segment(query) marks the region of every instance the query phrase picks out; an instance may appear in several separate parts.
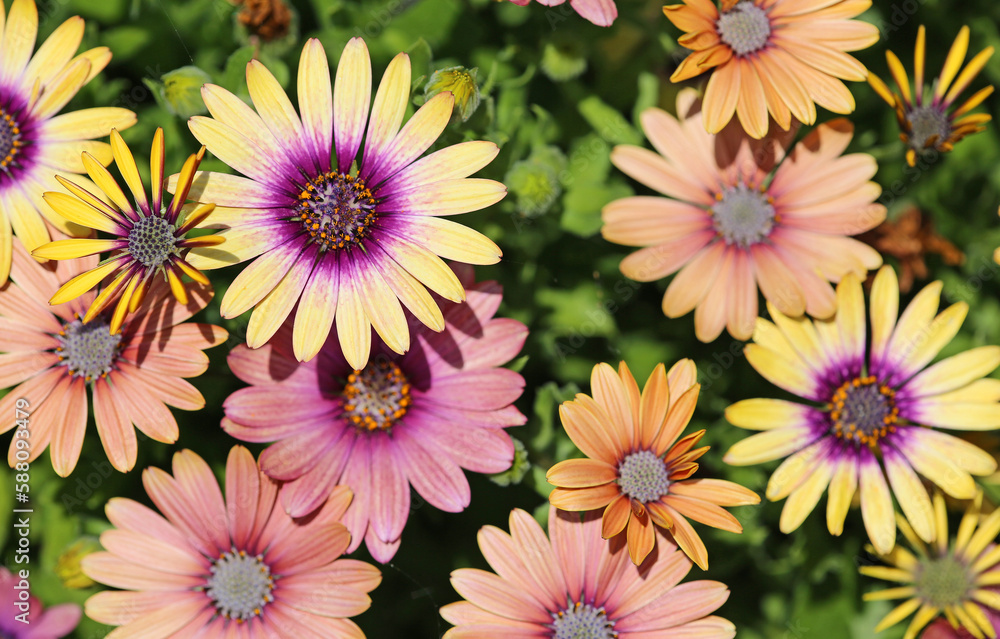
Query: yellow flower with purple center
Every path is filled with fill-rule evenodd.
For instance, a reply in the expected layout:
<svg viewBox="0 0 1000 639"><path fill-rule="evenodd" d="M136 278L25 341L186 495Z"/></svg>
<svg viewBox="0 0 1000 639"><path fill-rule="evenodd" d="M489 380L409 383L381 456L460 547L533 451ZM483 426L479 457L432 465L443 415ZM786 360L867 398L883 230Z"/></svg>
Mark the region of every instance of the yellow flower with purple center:
<svg viewBox="0 0 1000 639"><path fill-rule="evenodd" d="M1000 613L1000 594L995 590L1000 583L1000 547L995 544L1000 529L1000 509L981 516L982 493L977 493L960 522L953 543L949 543L947 516L943 495L936 493L933 502L934 510L935 542L926 544L904 518L896 514L898 526L914 552L898 546L888 553L881 553L879 558L890 566L861 566L861 574L899 584L895 587L866 593L865 601L904 600L881 620L876 629L878 633L913 615L903 639L914 639L921 630L941 614L956 632L951 637L970 636L979 639L996 638L995 621ZM947 636L942 629L936 636ZM961 628L968 634L957 634Z"/></svg>
<svg viewBox="0 0 1000 639"><path fill-rule="evenodd" d="M894 93L879 77L869 73L868 82L895 111L901 130L901 138L907 146L906 159L909 166L915 166L918 156L932 149L941 152L950 151L956 143L968 135L982 131L992 118L987 113L967 114L982 103L995 90L991 85L979 90L953 111L949 113L959 94L967 88L992 56L994 49L990 46L980 52L962 69L969 43L969 27L963 26L949 51L940 75L932 85L925 85L924 76L926 39L925 27L920 25L914 55L914 85L912 94L908 76L900 60L890 51L885 52L890 71L899 91Z"/></svg>
<svg viewBox="0 0 1000 639"><path fill-rule="evenodd" d="M104 166L112 161L108 144L92 140L107 135L112 128L126 129L136 122L136 115L130 110L114 107L89 108L61 115L56 114L109 63L112 55L107 47L99 47L74 55L82 42L85 24L79 16L72 17L59 26L32 56L38 29L38 13L34 0L13 0L8 16L0 3L0 29L2 36L0 47L0 286L8 280L13 253L12 240L14 234L29 251L49 241L48 222L67 235L80 235L82 230L54 213L42 198L42 192L59 188L55 173L84 173L80 153L87 150Z"/></svg>
<svg viewBox="0 0 1000 639"><path fill-rule="evenodd" d="M153 139L151 155L152 196L147 198L133 155L117 131L111 132L111 145L115 160L135 200L135 207L131 204L112 176L93 156L84 151L83 164L110 204L87 189L65 178L56 178L72 195L56 192L45 192L44 199L64 218L82 226L117 236L113 239L82 238L57 240L32 251L34 257L57 260L73 259L110 251L111 255L97 266L64 283L48 302L54 306L82 296L108 277L113 278L95 298L83 318L84 323L90 322L117 300L109 325L112 335L120 330L126 315L138 310L157 274L164 278L180 305L187 305L188 299L182 276L187 275L201 285L210 285L209 279L186 261L182 253L194 247L219 245L225 240L217 235L186 238L214 209L214 204L204 204L184 211L183 206L195 172L204 154L204 147L185 161L180 180L181 186L168 206L163 203L164 142L162 129L158 128Z"/></svg>
<svg viewBox="0 0 1000 639"><path fill-rule="evenodd" d="M400 53L389 65L370 106L372 75L367 46L357 37L345 46L332 91L326 53L318 40L310 40L303 49L298 72L299 113L271 73L258 60L248 63L247 86L256 111L219 86L205 85L202 96L213 118L193 117L190 130L214 155L247 177L210 172L196 174L192 198L218 205L205 224L224 228L225 246L193 249L188 260L197 268L218 268L257 258L236 277L220 303L223 317L235 317L255 307L248 325L247 344L256 349L270 339L296 306L293 335L294 356L304 362L317 355L334 325L345 357L354 369L363 369L370 355L372 327L391 350L403 354L411 343L403 305L422 323L436 331L444 330L443 314L427 288L452 302L464 300L464 287L441 258L472 264L493 264L502 254L492 240L445 217L488 207L505 196L505 186L492 180L466 178L488 164L499 151L492 142L474 141L449 146L420 159L442 132L452 116L454 97L449 91L434 95L403 125L411 88L410 58Z"/></svg>
<svg viewBox="0 0 1000 639"><path fill-rule="evenodd" d="M772 384L815 403L811 405L776 399L749 399L729 406L725 417L737 427L763 431L735 444L724 457L727 462L743 466L787 457L772 476L765 494L773 501L786 498L779 526L786 534L798 528L828 489L827 522L831 534L839 535L855 492L859 491L863 521L876 551L885 554L894 548L896 533L893 494L919 538L929 543L936 538L933 509L921 476L956 499L971 499L977 490L973 475L984 476L996 471L996 459L973 444L938 429L991 430L1000 427L1000 380L983 378L1000 365L1000 346L982 346L928 365L957 334L969 307L961 301L937 314L942 283L937 281L923 289L900 315L897 277L891 267L883 267L875 277L871 293L871 343L866 350L865 302L860 280L851 273L837 287L838 312L829 321L787 317L769 304L772 321L758 319L752 342L744 349L749 363Z"/></svg>

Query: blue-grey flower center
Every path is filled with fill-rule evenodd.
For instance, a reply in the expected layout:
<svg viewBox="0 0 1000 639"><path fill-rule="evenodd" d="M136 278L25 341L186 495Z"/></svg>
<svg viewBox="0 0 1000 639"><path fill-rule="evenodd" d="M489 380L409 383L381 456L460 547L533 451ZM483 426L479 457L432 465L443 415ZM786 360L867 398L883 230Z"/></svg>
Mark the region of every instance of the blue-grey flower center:
<svg viewBox="0 0 1000 639"><path fill-rule="evenodd" d="M716 24L720 39L731 48L736 55L743 56L758 51L766 45L771 34L771 26L770 21L765 10L749 1L743 1L738 3L730 10L721 14Z"/></svg>
<svg viewBox="0 0 1000 639"><path fill-rule="evenodd" d="M628 454L620 463L618 483L622 493L642 503L655 501L668 492L670 483L668 470L664 460L648 449Z"/></svg>
<svg viewBox="0 0 1000 639"><path fill-rule="evenodd" d="M343 391L343 405L345 417L361 430L368 431L388 429L405 415L412 403L410 383L397 364L385 359L370 362L363 370L355 370L349 377Z"/></svg>
<svg viewBox="0 0 1000 639"><path fill-rule="evenodd" d="M880 384L874 375L862 378L856 378L841 385L834 394L829 404L833 432L837 437L851 442L873 446L877 443L879 439L894 431L899 411L895 404L895 393L888 385Z"/></svg>
<svg viewBox="0 0 1000 639"><path fill-rule="evenodd" d="M551 639L613 639L619 635L614 630L614 622L608 619L603 607L596 607L578 602L569 605L565 610L553 614L553 622L551 626L554 632Z"/></svg>
<svg viewBox="0 0 1000 639"><path fill-rule="evenodd" d="M933 106L921 106L912 108L906 115L911 128L909 143L912 148L918 151L922 150L927 146L933 146L943 143L951 136L952 124L946 113Z"/></svg>
<svg viewBox="0 0 1000 639"><path fill-rule="evenodd" d="M175 230L172 224L164 218L159 216L140 217L128 234L128 250L135 260L147 267L157 267L166 261L176 250L176 241Z"/></svg>
<svg viewBox="0 0 1000 639"><path fill-rule="evenodd" d="M60 359L60 364L67 367L71 375L82 377L87 381L109 374L120 351L121 333L110 335L109 324L100 317L84 324L79 318L63 326L63 330L56 337L60 344L56 351Z"/></svg>
<svg viewBox="0 0 1000 639"><path fill-rule="evenodd" d="M376 218L376 200L361 178L334 172L315 177L299 194L296 217L313 240L324 251L336 249L349 249L360 244L368 236Z"/></svg>
<svg viewBox="0 0 1000 639"><path fill-rule="evenodd" d="M970 590L974 587L967 566L951 554L936 558L923 558L916 570L915 586L919 597L925 602L937 608L942 609L962 604L968 597Z"/></svg>
<svg viewBox="0 0 1000 639"><path fill-rule="evenodd" d="M750 187L743 182L735 186L725 188L717 197L717 203L711 207L714 228L720 234L727 244L736 244L745 248L761 241L767 237L773 228L776 213L769 197L765 192Z"/></svg>
<svg viewBox="0 0 1000 639"><path fill-rule="evenodd" d="M9 172L23 144L21 137L21 130L17 121L4 109L0 109L0 171L5 173Z"/></svg>
<svg viewBox="0 0 1000 639"><path fill-rule="evenodd" d="M246 620L260 615L263 609L273 600L274 579L268 565L263 562L262 555L251 556L244 551L233 548L228 552L222 554L213 564L204 590L219 613L228 619Z"/></svg>

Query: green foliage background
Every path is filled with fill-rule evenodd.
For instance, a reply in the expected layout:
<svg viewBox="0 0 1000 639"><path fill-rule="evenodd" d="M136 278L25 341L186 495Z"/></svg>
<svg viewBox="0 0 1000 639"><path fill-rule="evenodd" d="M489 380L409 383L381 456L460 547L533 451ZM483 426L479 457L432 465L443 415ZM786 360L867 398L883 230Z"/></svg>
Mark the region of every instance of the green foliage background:
<svg viewBox="0 0 1000 639"><path fill-rule="evenodd" d="M619 0L619 18L610 29L592 26L569 8L477 0L296 0L297 35L257 48L235 24L236 8L222 0L41 0L42 37L72 14L87 18L86 47L108 45L115 55L109 67L66 108L119 105L137 111L140 123L124 132L148 180L148 147L156 126L165 128L168 170L175 171L198 146L182 118L166 107L161 84L177 68L196 65L213 81L247 98L243 69L252 55L260 58L292 94L300 47L307 37L319 37L334 65L349 37L363 35L371 51L376 79L396 52L409 51L414 67L414 106L423 100L423 85L434 70L458 65L477 67L483 102L467 122L454 121L438 145L485 138L500 144L502 154L479 176L502 180L510 173L511 194L500 204L460 220L491 236L505 252L500 265L477 269L478 279L499 279L507 292L500 314L524 321L532 330L518 365L528 384L519 406L529 417L528 425L509 431L526 445L529 470L509 486L471 475L472 504L463 514L440 513L416 497L400 551L384 571L370 611L356 619L369 637L438 637L448 628L436 609L458 598L447 580L452 568L486 565L476 545L476 531L486 523L506 528L510 508L519 507L544 515L548 487L543 474L555 461L578 455L557 421L556 406L579 389L586 391L592 365L625 359L641 382L657 363L691 357L697 362L704 389L690 430L708 428L704 474L734 480L762 493L774 464L743 468L725 467L720 456L746 434L723 420L724 407L741 398L777 395L742 359L742 344L725 335L709 345L695 340L692 316L667 321L659 309L666 282L638 285L624 279L617 266L630 249L609 244L599 236L601 206L614 198L647 192L611 167L607 154L616 143L645 143L634 123L640 110L654 104L672 110L677 87L666 80L684 54L657 1ZM695 567L688 578L711 578L727 583L733 594L719 613L735 622L741 639L867 638L890 604L862 604L861 595L876 585L856 572L868 560L859 512L852 510L843 537L831 538L825 527L822 505L794 535L777 532L781 503L734 509L746 530L739 536L698 526L709 550L710 568L704 575ZM952 154L907 170L893 114L865 83L854 83L856 135L851 149L875 155L890 219L912 203L931 215L938 230L967 253L965 265L953 268L930 256L931 275L944 281L946 302L966 300L972 308L964 327L945 355L979 345L1000 343L997 267L990 256L999 243L1000 167L996 126L961 143ZM242 384L226 368L225 355L244 337L247 318L221 320L217 303L237 269L212 272L217 299L198 319L223 325L233 334L228 343L209 351L213 366L193 382L205 395L208 407L197 413L177 412L182 434L174 447L142 440L136 470L126 476L110 470L92 425L77 470L65 480L54 476L46 455L32 466L32 586L44 602L83 601L96 590L66 590L52 570L59 555L74 541L107 528L102 507L111 496L128 496L148 504L139 470L151 465L169 468L170 454L186 446L200 453L220 474L233 440L219 428L222 401ZM989 45L1000 47L1000 6L989 0L880 0L862 18L882 26L883 41L857 55L871 70L886 78L885 47L893 49L910 69L917 25L928 26L928 75L936 75L949 45L963 23L972 27L972 54ZM14 567L10 531L11 490L0 491L0 544L5 565ZM1000 83L1000 56L995 56L972 88ZM109 629L85 619L74 638L103 637ZM202 107L196 93L180 106L185 116ZM202 168L229 170L211 156ZM12 485L8 470L0 467L0 486ZM901 637L902 626L882 636Z"/></svg>

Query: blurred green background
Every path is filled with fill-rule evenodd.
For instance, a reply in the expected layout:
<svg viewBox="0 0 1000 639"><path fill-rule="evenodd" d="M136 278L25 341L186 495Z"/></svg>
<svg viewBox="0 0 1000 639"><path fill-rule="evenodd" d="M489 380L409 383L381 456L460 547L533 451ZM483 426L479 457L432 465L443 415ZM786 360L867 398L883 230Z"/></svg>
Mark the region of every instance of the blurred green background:
<svg viewBox="0 0 1000 639"><path fill-rule="evenodd" d="M610 244L599 236L601 206L615 198L648 191L614 170L607 157L614 143L646 143L634 123L640 110L656 104L671 111L677 89L667 78L685 54L659 3L619 0L619 17L610 29L592 26L569 8L479 0L295 0L287 34L268 43L239 24L239 8L224 0L41 0L41 37L73 14L87 18L86 47L109 45L115 58L64 110L112 104L136 110L140 123L124 132L148 180L148 149L155 127L165 128L168 171L175 172L198 145L187 129L186 117L204 109L196 89L207 79L247 97L243 70L251 56L262 60L292 95L300 48L307 36L321 39L334 65L348 39L360 34L371 49L375 78L398 51L409 51L414 66L414 107L423 101L425 83L433 71L459 65L476 69L482 102L464 123L456 116L438 146L469 139L492 139L502 148L499 157L478 175L507 182L511 194L500 204L460 219L494 239L505 253L500 265L477 269L478 280L499 279L507 293L499 314L524 321L532 330L518 365L528 384L518 405L529 418L528 425L508 431L527 448L527 471L522 478L470 476L473 504L462 514L440 513L416 496L399 554L386 566L370 610L356 619L369 637L439 637L448 627L436 609L458 598L447 580L452 568L486 565L476 545L476 530L488 523L505 528L513 506L542 513L549 488L543 474L556 461L578 455L557 421L556 406L579 389L588 392L589 371L596 362L626 360L641 383L656 364L690 356L697 362L704 389L690 430L708 428L703 474L734 480L762 493L774 465L728 468L720 460L727 447L748 434L725 423L722 410L736 399L779 395L742 358L742 344L725 335L709 345L695 340L692 315L668 321L659 309L666 282L638 285L622 278L617 265L631 249ZM688 579L706 577L728 583L733 595L717 613L734 621L744 639L868 638L890 603L862 604L861 594L880 586L857 574L856 566L869 562L859 511L851 511L843 537L833 539L826 530L822 504L798 531L786 536L777 531L781 503L734 509L746 529L742 536L696 526L709 548L710 569L703 575L695 567ZM953 153L907 170L893 114L865 83L854 83L856 136L850 149L875 155L890 220L915 206L966 256L962 264L949 265L937 254L926 257L931 277L944 280L946 302L967 301L972 308L962 330L943 355L1000 341L999 270L991 255L1000 242L1000 149L995 125L959 144ZM176 412L182 432L174 447L143 439L136 470L126 476L110 470L92 425L77 470L65 480L54 476L46 455L32 466L34 592L47 604L84 600L97 589L68 590L54 572L58 557L77 540L107 528L102 507L111 496L127 496L149 504L140 482L140 469L153 465L168 468L171 453L185 447L198 451L220 474L233 440L219 428L222 401L242 384L226 368L225 354L244 338L247 317L221 320L217 303L236 270L212 271L217 299L196 319L224 325L233 335L227 344L210 350L211 370L191 381L204 393L208 407L197 413ZM883 40L856 56L875 73L887 78L884 50L891 47L910 70L917 25L928 25L928 76L935 76L954 37L963 23L972 26L970 55L988 46L1000 46L1000 6L990 0L883 0L861 17L882 27ZM5 565L14 567L9 522L11 491L0 491L0 546ZM967 93L1000 80L1000 56L995 56ZM104 637L109 628L84 619L74 638ZM210 155L201 168L230 170ZM902 636L904 624L881 635L889 639ZM0 467L0 485L11 485L9 470ZM986 486L995 504L1000 492ZM996 99L984 107L996 113Z"/></svg>

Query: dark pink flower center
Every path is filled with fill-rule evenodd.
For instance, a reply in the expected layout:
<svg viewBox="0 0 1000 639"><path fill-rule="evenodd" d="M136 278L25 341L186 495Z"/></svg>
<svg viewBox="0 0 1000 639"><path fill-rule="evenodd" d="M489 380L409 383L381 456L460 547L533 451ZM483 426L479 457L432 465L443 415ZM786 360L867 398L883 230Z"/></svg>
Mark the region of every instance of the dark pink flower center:
<svg viewBox="0 0 1000 639"><path fill-rule="evenodd" d="M60 359L60 364L66 366L71 375L83 377L87 381L107 375L111 370L121 350L121 334L110 334L109 323L99 317L86 324L77 319L64 325L62 331L56 337L61 345L55 349Z"/></svg>
<svg viewBox="0 0 1000 639"><path fill-rule="evenodd" d="M578 602L571 604L564 610L554 614L551 626L554 631L551 639L615 639L619 634L614 631L614 622L608 619L603 607L595 607L589 604Z"/></svg>
<svg viewBox="0 0 1000 639"><path fill-rule="evenodd" d="M204 591L220 614L228 619L245 620L260 615L267 604L273 601L274 578L262 555L251 556L244 551L233 548L228 552L224 553L213 563Z"/></svg>
<svg viewBox="0 0 1000 639"><path fill-rule="evenodd" d="M355 426L364 431L383 430L388 429L405 415L412 403L410 383L401 370L394 362L383 358L371 362L362 370L356 370L349 376L343 392L344 409L345 415Z"/></svg>
<svg viewBox="0 0 1000 639"><path fill-rule="evenodd" d="M894 431L899 411L894 402L895 391L880 382L873 376L850 380L839 387L828 404L833 431L837 438L875 447L879 439Z"/></svg>
<svg viewBox="0 0 1000 639"><path fill-rule="evenodd" d="M18 122L8 113L4 109L0 109L0 171L8 172L13 164L23 144L21 137L21 129Z"/></svg>
<svg viewBox="0 0 1000 639"><path fill-rule="evenodd" d="M376 200L361 178L334 172L318 176L309 182L299 195L297 209L297 218L321 250L349 249L360 244L368 234L376 218L375 210Z"/></svg>

